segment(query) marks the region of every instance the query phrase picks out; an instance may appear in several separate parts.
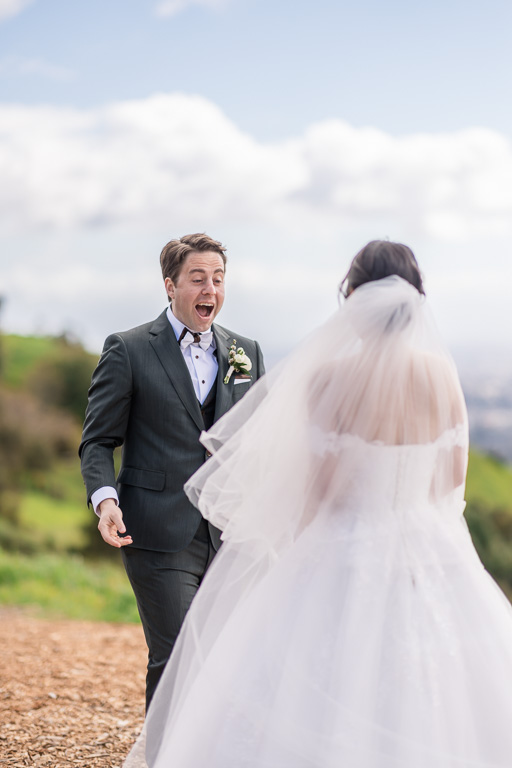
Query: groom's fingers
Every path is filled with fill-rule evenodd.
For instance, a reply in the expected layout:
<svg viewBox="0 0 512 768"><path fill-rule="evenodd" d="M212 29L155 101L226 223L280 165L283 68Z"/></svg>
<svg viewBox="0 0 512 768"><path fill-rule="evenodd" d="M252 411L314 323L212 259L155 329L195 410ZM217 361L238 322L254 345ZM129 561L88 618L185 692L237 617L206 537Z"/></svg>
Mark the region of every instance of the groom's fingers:
<svg viewBox="0 0 512 768"><path fill-rule="evenodd" d="M98 528L102 537L106 543L117 548L131 544L133 539L129 536L119 536L119 533L125 533L126 529L123 520L122 513L118 506L113 502L110 504L103 502L101 506L101 516L98 524Z"/></svg>
<svg viewBox="0 0 512 768"><path fill-rule="evenodd" d="M119 531L118 524L108 519L104 519L102 518L99 523L98 527L102 537L107 544L119 548L132 543L132 538L129 536L124 536L120 537L118 531Z"/></svg>

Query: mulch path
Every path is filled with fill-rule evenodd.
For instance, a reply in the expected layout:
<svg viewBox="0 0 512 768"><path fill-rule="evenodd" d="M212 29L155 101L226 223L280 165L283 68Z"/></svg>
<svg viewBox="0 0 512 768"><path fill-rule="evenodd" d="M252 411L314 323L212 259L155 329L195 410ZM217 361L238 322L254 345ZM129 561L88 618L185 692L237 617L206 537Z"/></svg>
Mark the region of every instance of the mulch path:
<svg viewBox="0 0 512 768"><path fill-rule="evenodd" d="M62 620L43 620L16 610L1 609L0 614L0 766L47 766L51 768L117 768L127 754L142 726L144 714L145 669L147 653L141 626Z"/></svg>

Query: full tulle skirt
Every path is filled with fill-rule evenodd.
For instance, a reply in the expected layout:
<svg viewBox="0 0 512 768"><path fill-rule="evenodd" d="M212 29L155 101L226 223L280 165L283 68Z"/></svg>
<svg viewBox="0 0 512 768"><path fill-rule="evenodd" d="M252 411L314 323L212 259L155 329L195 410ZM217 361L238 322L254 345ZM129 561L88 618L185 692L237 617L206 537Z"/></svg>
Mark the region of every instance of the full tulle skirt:
<svg viewBox="0 0 512 768"><path fill-rule="evenodd" d="M143 736L127 762L127 766L149 765L153 768L445 768L509 768L512 764L512 607L478 560L463 518L430 515L427 527L368 512L339 518L329 514L317 518L285 552L256 556L249 546L227 543L218 555L192 607L151 708Z"/></svg>

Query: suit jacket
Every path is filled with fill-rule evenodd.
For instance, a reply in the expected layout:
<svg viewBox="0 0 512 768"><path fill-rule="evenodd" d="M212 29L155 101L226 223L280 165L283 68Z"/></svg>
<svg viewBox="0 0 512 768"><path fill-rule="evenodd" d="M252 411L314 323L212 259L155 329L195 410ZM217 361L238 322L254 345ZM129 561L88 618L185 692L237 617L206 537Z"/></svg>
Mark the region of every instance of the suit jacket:
<svg viewBox="0 0 512 768"><path fill-rule="evenodd" d="M122 464L117 480L119 500L127 531L133 538L133 547L144 549L172 552L183 550L193 538L201 520L200 512L190 503L183 490L184 484L206 459L206 451L199 441L204 422L188 369L165 310L155 321L108 337L92 379L81 444L79 451L88 504L92 495L99 487L116 485L113 455L114 448L122 445ZM211 327L216 341L218 366L215 420L219 418L242 397L254 381L265 372L259 344L215 324ZM227 385L222 382L228 368L228 352L234 338L253 362L252 378L235 385L233 375Z"/></svg>

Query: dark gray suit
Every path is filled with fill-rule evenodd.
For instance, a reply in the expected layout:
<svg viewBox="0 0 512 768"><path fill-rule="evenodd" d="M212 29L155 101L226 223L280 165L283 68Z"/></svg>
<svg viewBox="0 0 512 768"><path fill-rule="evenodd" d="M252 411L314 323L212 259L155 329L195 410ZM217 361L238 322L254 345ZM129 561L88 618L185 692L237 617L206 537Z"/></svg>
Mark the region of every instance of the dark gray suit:
<svg viewBox="0 0 512 768"><path fill-rule="evenodd" d="M264 372L262 355L258 343L214 324L212 328L216 343L219 369L216 383L202 409L197 399L188 369L165 311L154 321L107 338L98 366L93 374L80 451L88 502L95 491L104 486L116 486L113 451L122 444L122 464L117 480L119 501L127 531L133 537L133 544L122 549L123 559L136 596L149 650L147 696L150 700L192 598L219 544L219 531L208 526L184 494L183 485L206 459L205 449L199 442L200 432L228 411ZM228 352L234 338L253 362L252 379L236 385L233 375L227 385L222 382L228 368Z"/></svg>

